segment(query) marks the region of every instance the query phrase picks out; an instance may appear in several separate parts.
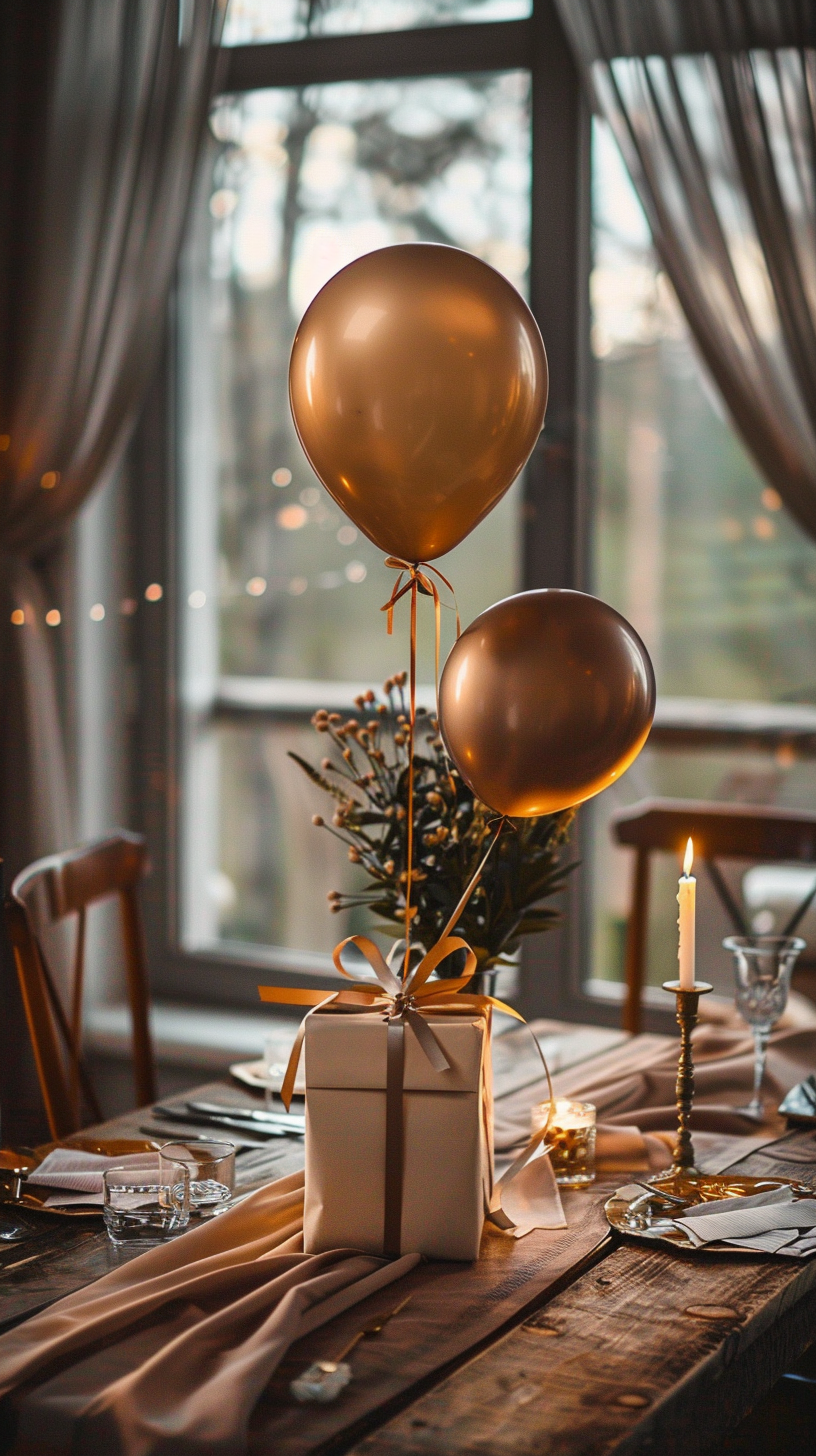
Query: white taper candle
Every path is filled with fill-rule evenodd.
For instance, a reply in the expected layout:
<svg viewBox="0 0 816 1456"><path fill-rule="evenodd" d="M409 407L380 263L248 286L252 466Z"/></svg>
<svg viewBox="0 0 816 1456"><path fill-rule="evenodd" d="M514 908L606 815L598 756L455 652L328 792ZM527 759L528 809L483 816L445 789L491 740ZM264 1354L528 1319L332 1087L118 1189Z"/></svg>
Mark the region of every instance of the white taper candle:
<svg viewBox="0 0 816 1456"><path fill-rule="evenodd" d="M684 872L679 881L679 890L677 898L679 906L679 982L682 990L692 990L695 983L695 928L696 906L696 880L690 873L693 861L693 842L689 837L683 866Z"/></svg>

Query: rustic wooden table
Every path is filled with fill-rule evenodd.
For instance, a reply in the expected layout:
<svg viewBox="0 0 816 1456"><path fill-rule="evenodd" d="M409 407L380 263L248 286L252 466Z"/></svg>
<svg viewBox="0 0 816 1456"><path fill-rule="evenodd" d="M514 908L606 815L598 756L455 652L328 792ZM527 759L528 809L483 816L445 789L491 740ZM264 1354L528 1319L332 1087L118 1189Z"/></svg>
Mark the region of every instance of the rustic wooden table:
<svg viewBox="0 0 816 1456"><path fill-rule="evenodd" d="M352 1450L358 1456L462 1456L479 1451L497 1456L599 1456L603 1453L674 1453L689 1456L711 1450L749 1411L816 1335L816 1263L755 1256L711 1255L694 1259L610 1238L581 1269L566 1278L536 1306L534 1289L525 1317L440 1374L430 1387L414 1388L398 1409L387 1407L361 1432L359 1427L331 1451ZM0 1247L0 1329L8 1328L107 1271L116 1260L98 1223L40 1219L32 1241ZM816 1186L816 1135L795 1132L734 1166L746 1174L789 1176ZM266 1180L302 1166L302 1143L283 1138L270 1146ZM130 1136L158 1125L145 1110L100 1126L96 1131L109 1137ZM197 1089L195 1094L246 1105L252 1095L221 1082Z"/></svg>

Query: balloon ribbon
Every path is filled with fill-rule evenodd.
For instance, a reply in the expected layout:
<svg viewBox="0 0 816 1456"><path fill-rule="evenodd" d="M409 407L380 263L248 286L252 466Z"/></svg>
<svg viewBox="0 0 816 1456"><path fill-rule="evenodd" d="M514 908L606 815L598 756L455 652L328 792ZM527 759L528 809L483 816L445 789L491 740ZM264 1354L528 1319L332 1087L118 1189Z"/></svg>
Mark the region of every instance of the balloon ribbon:
<svg viewBox="0 0 816 1456"><path fill-rule="evenodd" d="M418 590L433 597L435 617L435 686L438 718L438 694L441 630L441 600L435 576L451 591L456 616L456 635L457 641L461 631L460 618L453 585L438 569L426 562L411 563L395 556L387 556L385 566L400 572L389 600L381 609L387 613L387 633L392 635L394 610L398 601L407 594L411 594L410 637L408 780L405 912L405 947L402 980L407 980L410 965L411 895L413 872L414 746L416 713L417 603ZM409 578L403 586L405 575Z"/></svg>

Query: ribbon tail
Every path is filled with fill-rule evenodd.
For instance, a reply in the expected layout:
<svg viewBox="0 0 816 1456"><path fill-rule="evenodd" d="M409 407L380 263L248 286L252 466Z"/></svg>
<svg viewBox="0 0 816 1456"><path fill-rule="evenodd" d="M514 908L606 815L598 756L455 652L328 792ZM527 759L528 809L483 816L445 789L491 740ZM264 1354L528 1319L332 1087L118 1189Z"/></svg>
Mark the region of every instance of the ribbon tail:
<svg viewBox="0 0 816 1456"><path fill-rule="evenodd" d="M551 1147L545 1142L552 1120L555 1104L551 1076L547 1062L537 1038L531 1029L530 1033L546 1075L548 1089L549 1107L546 1121L543 1127L535 1132L498 1181L493 1188L486 1218L500 1229L507 1231L515 1229L517 1225L502 1207L503 1194L522 1171L528 1165L537 1149L542 1146L544 1155L548 1155ZM500 1003L492 1002L503 1010L511 1010ZM523 1020L518 1014L511 1011L517 1018Z"/></svg>
<svg viewBox="0 0 816 1456"><path fill-rule="evenodd" d="M322 1007L336 1000L338 993L332 993L311 1009L303 1018L299 1026L289 1059L280 1092L281 1099L288 1113L294 1092L294 1088L305 1035L305 1023L309 1016Z"/></svg>
<svg viewBox="0 0 816 1456"><path fill-rule="evenodd" d="M427 1059L436 1072L442 1072L450 1070L450 1063L439 1040L433 1030L419 1013L411 1008L406 1008L405 1015Z"/></svg>
<svg viewBox="0 0 816 1456"><path fill-rule="evenodd" d="M404 1168L404 1126L403 1103L405 1036L405 1021L402 1015L388 1020L387 1029L386 1117L383 1240L383 1252L386 1257L399 1257L401 1250L401 1234Z"/></svg>
<svg viewBox="0 0 816 1456"><path fill-rule="evenodd" d="M440 940L444 939L450 934L469 900L478 883L479 879L487 861L496 845L507 818L503 816L499 823L493 838L476 871L470 881L440 936Z"/></svg>

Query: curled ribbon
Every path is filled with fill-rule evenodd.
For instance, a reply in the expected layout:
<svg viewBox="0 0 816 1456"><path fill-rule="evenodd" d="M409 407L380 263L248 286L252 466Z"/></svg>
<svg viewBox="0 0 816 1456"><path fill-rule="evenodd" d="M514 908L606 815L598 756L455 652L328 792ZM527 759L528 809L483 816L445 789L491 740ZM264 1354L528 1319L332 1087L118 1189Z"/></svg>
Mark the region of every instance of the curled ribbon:
<svg viewBox="0 0 816 1456"><path fill-rule="evenodd" d="M441 628L441 601L437 584L433 578L438 577L451 593L456 614L456 637L460 636L461 624L453 586L439 570L426 562L411 563L395 556L387 556L385 565L399 572L389 600L381 609L387 613L387 633L392 635L394 609L400 599L410 592L410 697L408 759L408 787L405 906L404 914L405 932L405 954L402 979L407 979L410 959L411 899L413 868L414 740L416 717L417 600L419 590L433 598L435 617L435 686L438 718L438 693ZM408 579L403 586L403 578L407 573Z"/></svg>
<svg viewBox="0 0 816 1456"><path fill-rule="evenodd" d="M405 980L397 976L375 943L363 934L346 938L332 952L335 967L352 985L328 996L323 992L304 988L258 987L261 1001L311 1006L298 1031L281 1088L281 1097L288 1110L292 1097L308 1016L319 1010L367 1012L380 1015L387 1022L386 1121L386 1148L383 1253L394 1258L401 1252L401 1226L403 1195L404 1140L403 1092L406 1025L411 1027L426 1058L437 1073L451 1068L443 1046L425 1016L469 1011L485 1017L489 1036L492 1007L524 1023L524 1018L511 1007L493 997L464 992L477 966L475 953L462 938L445 932ZM537 1131L491 1191L487 1217L501 1229L510 1229L515 1226L500 1204L504 1188L518 1175L547 1135L554 1105L550 1073L537 1039L533 1038L546 1075L551 1107L545 1126ZM359 950L375 974L376 981L355 979L342 963L342 952L351 944ZM441 960L461 948L467 952L463 974L455 978L429 980ZM489 1114L489 1089L485 1089L485 1119Z"/></svg>

